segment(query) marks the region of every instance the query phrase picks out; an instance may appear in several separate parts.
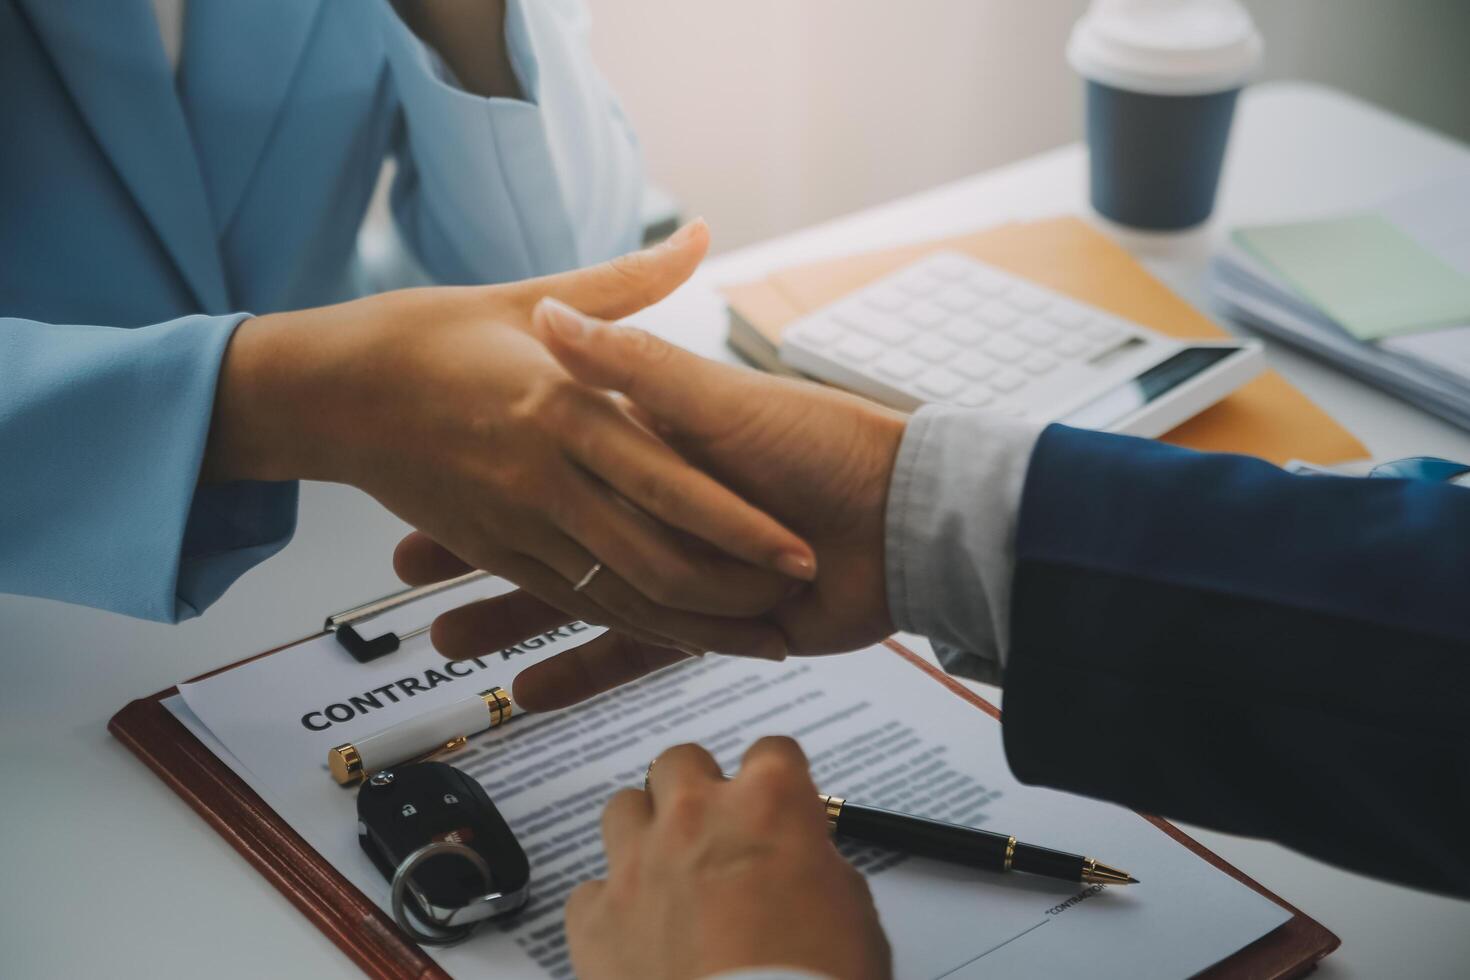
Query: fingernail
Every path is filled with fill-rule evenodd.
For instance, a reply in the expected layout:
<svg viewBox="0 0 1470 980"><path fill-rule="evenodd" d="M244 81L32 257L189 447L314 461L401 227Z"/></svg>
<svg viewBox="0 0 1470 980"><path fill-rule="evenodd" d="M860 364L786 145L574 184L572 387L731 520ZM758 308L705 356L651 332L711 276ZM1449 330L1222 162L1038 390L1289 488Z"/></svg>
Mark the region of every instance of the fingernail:
<svg viewBox="0 0 1470 980"><path fill-rule="evenodd" d="M800 553L792 552L780 554L776 561L776 569L785 575L807 582L813 581L816 576L816 565L814 559Z"/></svg>
<svg viewBox="0 0 1470 980"><path fill-rule="evenodd" d="M705 223L703 217L697 217L679 228L665 240L664 244L670 248L680 248L689 241L697 227Z"/></svg>
<svg viewBox="0 0 1470 980"><path fill-rule="evenodd" d="M752 656L773 661L783 661L787 658L789 651L783 637L777 636L763 642L752 652Z"/></svg>
<svg viewBox="0 0 1470 980"><path fill-rule="evenodd" d="M552 297L544 297L540 303L548 328L561 339L572 342L580 340L585 333L586 321L584 316L564 303Z"/></svg>

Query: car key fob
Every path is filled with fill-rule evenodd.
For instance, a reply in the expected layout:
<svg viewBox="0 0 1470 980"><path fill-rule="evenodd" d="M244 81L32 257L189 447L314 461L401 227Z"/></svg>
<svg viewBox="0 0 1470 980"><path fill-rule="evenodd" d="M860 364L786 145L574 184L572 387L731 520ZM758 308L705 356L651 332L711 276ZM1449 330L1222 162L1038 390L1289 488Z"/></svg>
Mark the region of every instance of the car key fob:
<svg viewBox="0 0 1470 980"><path fill-rule="evenodd" d="M453 766L437 762L418 762L375 773L362 784L357 799L360 844L383 874L393 883L393 912L401 927L420 942L441 944L461 940L473 922L513 914L525 905L529 892L530 863L514 834L479 783ZM419 921L435 927L431 933L415 928L402 913L406 905Z"/></svg>

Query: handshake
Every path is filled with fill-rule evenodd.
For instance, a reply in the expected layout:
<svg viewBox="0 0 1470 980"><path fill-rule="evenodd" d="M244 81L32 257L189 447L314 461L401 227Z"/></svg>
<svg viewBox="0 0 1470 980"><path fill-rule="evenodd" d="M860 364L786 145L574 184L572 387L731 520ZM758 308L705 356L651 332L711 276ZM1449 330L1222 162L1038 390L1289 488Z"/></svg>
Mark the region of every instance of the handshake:
<svg viewBox="0 0 1470 980"><path fill-rule="evenodd" d="M769 659L858 649L894 631L885 585L885 505L906 419L857 397L701 359L638 330L610 324L663 298L693 273L708 248L708 230L696 221L656 247L574 272L499 285L402 290L326 307L254 317L236 328L220 372L202 476L203 482L321 480L357 485L416 529L395 549L394 566L405 582L422 586L481 568L516 583L518 591L448 611L432 625L431 641L446 657L464 659L500 649L578 618L610 629L590 642L522 671L513 684L516 700L531 711L565 707L690 656L712 652ZM802 751L787 739L766 739L728 784L704 749L683 745L665 754L649 792L627 790L612 799L603 818L609 878L582 884L568 902L568 936L579 977L694 977L776 965L847 978L886 977L889 955L866 884L833 848Z"/></svg>
<svg viewBox="0 0 1470 980"><path fill-rule="evenodd" d="M869 644L892 632L883 565L885 500L905 423L903 417L856 397L699 358L639 330L617 326L573 308L579 277L602 281L578 305L615 316L659 298L691 272L706 250L706 231L695 224L667 244L604 267L543 281L522 328L546 353L529 362L542 377L529 396L512 400L509 419L484 419L487 433L522 427L517 456L461 460L448 473L481 472L504 507L489 506L469 525L444 521L404 538L394 556L396 570L408 584L428 584L480 567L514 580L521 590L448 611L432 625L432 643L448 658L467 658L499 649L576 619L609 627L608 633L523 671L513 684L517 702L534 711L570 705L692 655L714 652L771 659L841 651ZM647 789L614 795L602 817L609 876L580 885L566 905L569 946L579 977L734 977L730 970L796 968L802 977L883 978L891 957L865 880L835 852L801 748L786 739L764 739L751 750L735 780L726 783L713 757L695 745L678 746L661 757Z"/></svg>
<svg viewBox="0 0 1470 980"><path fill-rule="evenodd" d="M692 655L708 652L772 659L844 651L869 644L893 632L884 587L884 504L905 418L853 396L700 358L642 331L607 323L557 298L557 283L597 274L594 269L545 280L546 295L532 305L524 328L557 366L542 392L518 410L534 417L539 443L525 458L484 461L520 481L506 480L512 506L479 516L503 544L484 550L462 549L453 527L413 532L400 543L393 560L400 577L414 586L442 580L478 567L513 580L521 590L445 612L433 625L431 640L443 655L458 660L486 654L576 619L610 627L601 637L522 672L515 682L515 699L530 710L562 708ZM607 284L630 298L588 297L594 310L619 312L661 297L702 258L708 235L695 224L667 244L620 260L621 281ZM487 428L515 424L486 419Z"/></svg>

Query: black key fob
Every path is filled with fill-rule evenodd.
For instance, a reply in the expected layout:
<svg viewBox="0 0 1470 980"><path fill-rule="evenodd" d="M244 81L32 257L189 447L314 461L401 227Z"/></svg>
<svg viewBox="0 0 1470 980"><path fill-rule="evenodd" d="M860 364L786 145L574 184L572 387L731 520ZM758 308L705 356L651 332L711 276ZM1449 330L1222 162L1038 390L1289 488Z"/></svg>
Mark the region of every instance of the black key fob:
<svg viewBox="0 0 1470 980"><path fill-rule="evenodd" d="M458 769L440 762L419 762L375 773L362 784L357 799L360 844L393 886L393 911L401 927L420 942L441 944L461 940L473 922L513 914L527 903L530 872L528 858L511 830L479 783ZM402 915L405 905L421 923L435 927L430 933L417 928Z"/></svg>

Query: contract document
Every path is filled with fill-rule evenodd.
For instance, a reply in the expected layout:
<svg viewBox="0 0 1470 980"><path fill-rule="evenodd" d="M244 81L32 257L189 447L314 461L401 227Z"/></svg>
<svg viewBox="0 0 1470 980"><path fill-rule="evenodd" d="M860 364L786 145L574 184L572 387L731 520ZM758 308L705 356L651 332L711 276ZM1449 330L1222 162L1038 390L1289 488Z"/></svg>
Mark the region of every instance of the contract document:
<svg viewBox="0 0 1470 980"><path fill-rule="evenodd" d="M521 841L532 862L531 902L516 918L486 925L461 945L428 951L454 977L536 978L573 976L563 929L563 902L576 884L605 872L598 822L605 800L620 787L641 786L647 765L661 750L681 742L698 742L734 771L745 748L761 735L786 734L801 742L821 791L861 802L1012 834L1031 843L1089 855L1132 872L1142 884L1118 889L985 872L844 843L843 852L869 879L900 978L1038 977L1185 977L1220 961L1288 920L1288 912L1236 882L1127 809L1017 783L1001 751L1000 725L888 647L878 646L848 655L769 662L711 656L689 661L565 711L522 717L472 738L467 748L444 759L480 780ZM421 635L380 661L358 664L328 635L181 687L167 707L356 887L387 910L390 886L357 845L356 789L337 786L326 769L328 749L496 685L507 688L523 667L593 637L597 630L578 623L479 659L447 664ZM373 628L411 630L444 609L509 587L483 579L396 610Z"/></svg>

